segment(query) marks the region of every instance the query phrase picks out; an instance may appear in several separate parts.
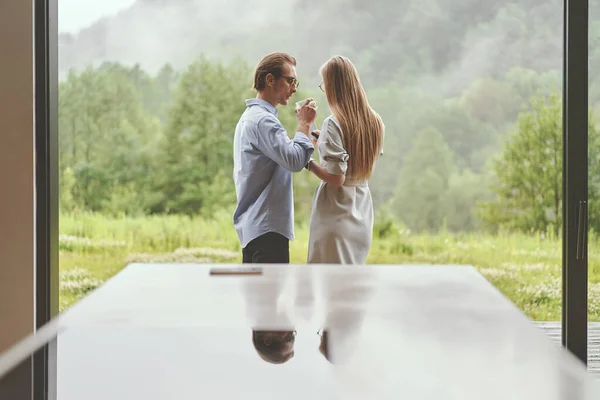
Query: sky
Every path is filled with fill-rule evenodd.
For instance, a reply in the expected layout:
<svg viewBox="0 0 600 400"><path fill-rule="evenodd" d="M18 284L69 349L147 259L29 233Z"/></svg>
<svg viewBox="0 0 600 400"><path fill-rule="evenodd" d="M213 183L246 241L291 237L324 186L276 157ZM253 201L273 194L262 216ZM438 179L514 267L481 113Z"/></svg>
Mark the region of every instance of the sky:
<svg viewBox="0 0 600 400"><path fill-rule="evenodd" d="M64 33L76 33L80 30L88 26L97 20L105 16L115 14L121 10L126 8L133 4L136 0L103 0L99 1L91 0L58 0L58 18L59 32Z"/></svg>

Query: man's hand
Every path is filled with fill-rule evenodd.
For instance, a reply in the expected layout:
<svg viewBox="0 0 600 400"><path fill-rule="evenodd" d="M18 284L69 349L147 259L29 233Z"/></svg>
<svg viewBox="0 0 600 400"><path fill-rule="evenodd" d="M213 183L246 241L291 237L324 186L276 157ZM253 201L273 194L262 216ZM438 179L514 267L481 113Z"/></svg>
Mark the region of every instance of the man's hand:
<svg viewBox="0 0 600 400"><path fill-rule="evenodd" d="M296 113L299 124L299 130L309 136L310 125L315 121L317 113L316 112L316 105L313 100L309 98L303 105Z"/></svg>

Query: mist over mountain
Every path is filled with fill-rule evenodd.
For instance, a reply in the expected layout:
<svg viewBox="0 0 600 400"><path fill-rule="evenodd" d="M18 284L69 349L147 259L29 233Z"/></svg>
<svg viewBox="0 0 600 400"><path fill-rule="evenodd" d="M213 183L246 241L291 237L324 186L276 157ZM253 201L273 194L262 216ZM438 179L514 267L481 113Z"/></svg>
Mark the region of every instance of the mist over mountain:
<svg viewBox="0 0 600 400"><path fill-rule="evenodd" d="M355 0L304 0L300 1L254 0L222 0L218 2L205 0L139 0L130 7L111 17L101 19L77 34L60 34L60 68L62 75L70 68L80 68L105 61L114 61L130 65L139 63L147 72L156 73L166 62L178 69L184 68L201 54L223 60L240 57L252 65L264 54L271 51L286 51L295 55L299 62L298 71L316 80L317 68L333 54L347 55L356 63L366 85L394 81L449 95L456 94L475 78L501 75L515 66L541 72L562 68L562 1L528 0L517 3L488 0L401 0L373 0L368 2Z"/></svg>
<svg viewBox="0 0 600 400"><path fill-rule="evenodd" d="M275 29L279 26L289 25L289 19L293 3L270 0L251 1L243 0L221 0L217 3L213 1L193 0L165 1L161 0L139 0L130 7L113 16L103 18L76 34L60 34L59 39L59 65L61 74L71 68L80 69L89 65L94 65L107 61L114 61L126 64L141 64L144 69L152 73L157 71L167 62L178 68L182 68L203 53L220 58L227 58L233 54L247 56L258 51L283 44L277 35L263 34L260 42L254 41L251 52L246 47L252 43L248 39L254 32ZM277 20L271 20L272 15L278 15Z"/></svg>

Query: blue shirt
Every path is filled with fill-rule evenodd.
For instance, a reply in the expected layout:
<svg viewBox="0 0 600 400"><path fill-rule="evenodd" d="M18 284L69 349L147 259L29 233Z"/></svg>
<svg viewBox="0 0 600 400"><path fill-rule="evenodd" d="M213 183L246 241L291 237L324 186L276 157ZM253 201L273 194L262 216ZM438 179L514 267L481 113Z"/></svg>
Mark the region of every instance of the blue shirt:
<svg viewBox="0 0 600 400"><path fill-rule="evenodd" d="M250 99L246 101L247 108L241 117L236 127L233 149L234 153L234 165L233 176L238 204L233 217L234 224L243 249L250 241L268 232L279 233L290 240L294 240L294 217L292 173L301 171L309 161L315 148L305 134L298 131L292 141L277 117L278 111L272 104L260 99Z"/></svg>

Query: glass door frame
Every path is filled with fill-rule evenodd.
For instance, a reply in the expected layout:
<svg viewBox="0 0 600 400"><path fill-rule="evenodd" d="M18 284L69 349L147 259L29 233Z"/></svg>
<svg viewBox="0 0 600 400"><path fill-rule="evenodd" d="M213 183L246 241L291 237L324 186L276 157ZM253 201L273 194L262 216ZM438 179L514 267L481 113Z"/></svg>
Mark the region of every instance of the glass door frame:
<svg viewBox="0 0 600 400"><path fill-rule="evenodd" d="M563 244L562 259L562 345L587 365L588 307L588 226L587 222L588 212L588 56L588 27L589 9L588 0L564 0L563 87L563 223L562 240Z"/></svg>
<svg viewBox="0 0 600 400"><path fill-rule="evenodd" d="M59 313L59 205L58 98L58 0L33 0L34 36L34 104L35 116L34 149L35 171L34 183L35 191L35 311L35 328L39 329ZM56 400L56 341L37 351L32 358L32 386L31 397L35 400Z"/></svg>

